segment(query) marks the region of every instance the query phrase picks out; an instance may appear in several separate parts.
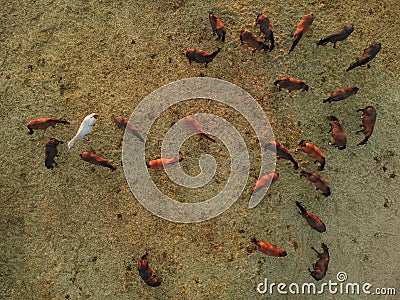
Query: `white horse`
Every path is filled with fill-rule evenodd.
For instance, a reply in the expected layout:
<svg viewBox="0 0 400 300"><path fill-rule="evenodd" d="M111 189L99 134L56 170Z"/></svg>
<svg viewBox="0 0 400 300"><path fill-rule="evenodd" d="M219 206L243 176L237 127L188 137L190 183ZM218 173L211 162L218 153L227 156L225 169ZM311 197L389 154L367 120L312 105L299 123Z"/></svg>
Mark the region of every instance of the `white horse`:
<svg viewBox="0 0 400 300"><path fill-rule="evenodd" d="M77 133L74 138L71 139L68 143L68 148L71 149L76 141L84 139L86 135L90 133L92 130L99 116L95 113L92 113L84 118L84 119L80 125L79 129Z"/></svg>

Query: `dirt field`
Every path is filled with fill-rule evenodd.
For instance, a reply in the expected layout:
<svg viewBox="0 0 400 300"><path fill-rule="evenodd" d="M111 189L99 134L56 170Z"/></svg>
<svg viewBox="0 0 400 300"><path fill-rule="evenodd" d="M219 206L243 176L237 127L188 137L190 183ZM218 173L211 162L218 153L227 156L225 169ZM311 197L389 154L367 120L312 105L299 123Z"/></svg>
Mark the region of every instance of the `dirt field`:
<svg viewBox="0 0 400 300"><path fill-rule="evenodd" d="M256 286L267 278L268 282L291 284L313 282L318 286L323 282L337 282L337 272L346 272L348 283L371 283L374 288L395 288L400 293L399 221L399 125L400 98L399 61L400 9L396 0L368 1L2 1L0 5L0 299L372 299L374 296L324 293L323 295L282 295L275 289L273 295L257 293ZM247 208L251 188L253 187L259 167L256 140L247 123L233 112L211 103L200 106L195 101L175 107L164 115L151 131L147 151L150 159L159 155L163 135L172 123L195 110L218 113L234 124L249 147L252 166L244 193L228 211L213 219L199 224L178 224L160 218L148 211L134 198L125 179L121 162L123 132L114 125L112 118L118 115L128 118L145 95L172 81L206 75L234 83L249 92L266 111L277 141L286 145L303 170L316 171L317 166L303 153L294 151L302 138L318 145L327 157L326 169L320 172L331 186L332 196L324 197L288 161L277 160L278 181L271 186L264 200L254 209ZM277 49L267 52L254 52L239 43L240 29L254 30L259 35L259 28L252 28L259 12L267 14L273 23ZM203 153L215 154L220 165L228 157L221 142L211 146L207 141L194 138L181 149L185 155L194 155L182 165L189 174L197 174L197 157ZM223 169L218 182L202 192L185 194L164 183L167 176L152 173L154 180L166 194L176 194L176 200L207 199L224 186ZM355 110L373 105L377 111L375 131L366 146L355 146L363 138L355 133L359 129L361 113ZM321 250L321 241L329 245L331 259L325 280L318 284L307 271L318 260L311 247ZM70 151L65 144L74 136L83 117L95 111L100 117L88 141L80 141ZM189 47L213 51L220 45L223 51L206 67L189 62L183 54ZM341 151L328 144L332 141L328 117L337 116L346 128L348 147ZM155 274L163 281L159 287L150 288L138 277L137 262L145 252ZM331 45L317 46L316 41L347 24L354 24L355 31L334 50ZM299 214L294 201L300 201L326 223L327 232L320 234L310 228ZM368 67L344 71L374 41L382 43L382 49ZM290 56L286 54L292 42L292 35L301 18L312 11L316 19ZM58 166L50 171L44 167L45 141L53 137L65 142L59 148ZM281 92L272 83L281 76L296 77L309 84L309 91ZM52 116L72 122L26 135L29 120ZM250 242L252 236L286 249L288 256L283 258L267 257ZM117 165L116 172L84 162L79 156L82 151L94 151ZM214 40L207 14L213 10L227 26L226 43ZM334 90L356 84L360 89L356 95L337 103L321 103ZM379 299L395 299L396 296L380 296Z"/></svg>

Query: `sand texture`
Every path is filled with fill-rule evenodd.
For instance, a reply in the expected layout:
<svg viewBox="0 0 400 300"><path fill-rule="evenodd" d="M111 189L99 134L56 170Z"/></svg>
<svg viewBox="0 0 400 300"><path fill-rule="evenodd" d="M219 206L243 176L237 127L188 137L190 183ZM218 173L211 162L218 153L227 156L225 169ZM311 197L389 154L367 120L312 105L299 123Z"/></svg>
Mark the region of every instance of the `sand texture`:
<svg viewBox="0 0 400 300"><path fill-rule="evenodd" d="M400 294L399 183L400 152L399 141L400 82L399 78L400 8L395 0L369 1L180 1L29 1L0 1L0 40L0 148L0 299L300 299L316 299L322 296L266 294L261 295L256 292L257 283L265 281L291 283L316 282L307 271L318 258L310 247L320 250L321 241L329 246L331 259L326 277L322 282L335 281L337 272L346 272L349 282L370 283L375 287L394 287ZM149 159L158 157L163 136L172 124L189 113L214 112L235 125L248 146L252 163L245 191L231 208L212 220L195 224L178 224L161 219L144 208L134 197L126 181L121 160L123 133L113 122L114 115L129 118L136 106L147 94L172 81L199 76L215 77L236 84L250 93L266 112L277 140L288 148L304 170L314 172L317 168L312 159L296 149L300 140L305 139L319 146L327 157L326 168L320 173L331 186L332 196L325 197L286 160L277 160L276 170L281 176L257 207L249 210L247 204L258 173L260 152L254 132L239 114L211 101L198 105L195 100L173 107L158 120L151 131L146 149ZM224 185L229 169L225 163L230 157L223 145L194 137L182 146L183 170L194 176L200 171L196 160L204 153L213 154L221 168L212 182L203 192L182 190L170 183L165 173L151 172L155 182L164 193L184 202L202 201L216 194ZM254 52L239 42L241 29L249 29L260 35L258 27L252 27L259 12L267 13L273 24L277 47L271 52ZM356 111L369 105L376 107L377 120L374 132L367 144L356 146L363 136L355 133L361 124L361 112ZM90 113L98 113L100 117L87 141L79 141L69 151L66 144L75 134L83 118ZM348 145L344 151L331 146L332 136L328 133L331 115L338 117L346 128ZM148 287L138 275L137 262L146 251L153 271L163 282L156 288ZM203 64L189 63L184 54L188 48L199 48L212 53L219 45L223 49L206 69ZM295 201L301 202L325 222L328 231L321 234L311 229L298 213ZM382 49L368 67L344 71L373 42L382 42ZM315 21L291 54L287 55L297 23L307 13L314 13ZM72 122L28 135L26 126L31 119L55 117ZM44 165L45 141L53 137L64 142L59 148L58 166L49 171ZM337 47L315 45L318 41L347 24L354 24L354 31L347 40L337 43ZM309 85L309 91L280 91L272 83L283 75L300 79ZM252 237L272 243L287 250L287 258L267 257L250 241ZM96 152L118 166L116 172L82 161L79 155L82 151ZM214 39L208 18L211 10L227 25L226 43ZM358 93L341 102L323 103L332 91L352 85L359 87ZM326 292L322 299L374 299L365 295L333 295ZM395 296L382 296L378 299L395 299Z"/></svg>

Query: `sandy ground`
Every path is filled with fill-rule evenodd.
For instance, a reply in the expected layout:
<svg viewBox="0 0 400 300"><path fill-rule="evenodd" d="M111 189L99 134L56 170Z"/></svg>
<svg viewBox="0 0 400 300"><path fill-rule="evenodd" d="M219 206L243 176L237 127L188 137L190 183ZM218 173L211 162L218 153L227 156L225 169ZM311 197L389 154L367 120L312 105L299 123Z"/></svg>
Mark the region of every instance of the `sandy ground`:
<svg viewBox="0 0 400 300"><path fill-rule="evenodd" d="M397 1L300 1L251 1L95 1L2 1L0 5L1 19L0 116L1 149L0 200L0 299L313 299L305 295L258 294L255 287L266 278L271 282L297 283L314 282L307 270L318 259L310 247L320 248L320 243L325 242L331 250L331 262L324 282L335 281L339 270L347 273L349 282L370 283L375 287L395 287L400 294L399 253L399 127L398 114L400 109L398 63L400 10ZM230 209L215 219L197 224L176 224L159 218L148 211L134 198L126 182L121 164L121 145L123 134L112 122L112 116L121 115L128 118L137 104L149 93L163 85L176 80L204 75L223 79L236 84L248 91L266 111L277 139L293 153L300 139L307 139L318 145L327 156L326 170L321 172L331 186L332 195L325 199L286 161L278 161L277 168L281 178L270 189L264 200L254 209L247 209L247 201L257 173L257 164L253 163L246 190ZM274 25L277 48L271 53L254 53L240 44L239 33L242 28L252 29L255 18L260 11L269 15ZM69 151L64 143L59 148L58 166L51 171L44 167L44 142L52 136L66 142L74 136L83 116L96 111L101 116L88 142L80 141ZM228 32L222 51L208 67L189 63L182 53L192 47L212 51L222 44L212 37L208 15L212 10L225 22ZM374 134L365 146L354 146L363 137L355 134L361 123L357 109L375 105L378 115ZM192 113L196 104L173 108L154 130L147 152L156 156L163 132L189 109ZM334 115L341 119L348 135L348 148L342 152L330 145L328 115ZM362 54L363 49L375 41L382 42L382 49L370 67L345 72L346 67ZM338 43L337 48L316 46L316 41L348 23L354 23L355 31L346 41ZM145 252L154 271L163 283L157 288L146 287L136 271L137 261ZM59 126L28 136L26 126L29 120L49 116L68 119L72 124ZM314 23L290 57L286 53L291 43L291 35L300 19L311 11L315 16ZM326 222L327 232L322 234L312 230L298 214L294 203L297 199ZM310 87L309 92L280 93L272 83L282 75L303 79ZM268 257L258 251L250 241L253 236L285 248L289 255L284 258ZM115 172L83 162L78 154L83 151L95 151L118 165ZM332 90L356 84L360 89L357 95L338 103L322 104ZM238 127L250 149L255 145L254 136L244 121L217 107L214 111L220 111ZM194 144L200 152L219 153L223 147L194 139ZM303 153L295 152L294 156L304 170L314 171L317 167ZM374 296L325 294L324 299L370 299ZM188 170L198 170L193 158L183 166ZM155 174L153 179L161 185L165 180L165 176ZM206 197L215 194L214 186L200 194ZM178 200L186 201L187 195L178 192ZM214 109L211 104L200 108L205 111ZM251 157L257 158L257 150L250 150ZM379 299L395 299L395 296L380 296ZM188 152L191 144L186 144L182 152Z"/></svg>

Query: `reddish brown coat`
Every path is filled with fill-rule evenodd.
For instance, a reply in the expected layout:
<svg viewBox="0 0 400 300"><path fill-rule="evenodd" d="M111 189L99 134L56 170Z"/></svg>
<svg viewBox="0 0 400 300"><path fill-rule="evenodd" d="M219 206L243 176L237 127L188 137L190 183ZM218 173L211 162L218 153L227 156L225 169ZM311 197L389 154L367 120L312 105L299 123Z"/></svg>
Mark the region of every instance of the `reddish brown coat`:
<svg viewBox="0 0 400 300"><path fill-rule="evenodd" d="M29 130L28 134L32 135L35 132L32 130L45 130L49 127L55 127L55 125L59 123L64 124L70 124L70 122L63 120L57 119L53 117L49 118L42 118L30 121L27 126Z"/></svg>
<svg viewBox="0 0 400 300"><path fill-rule="evenodd" d="M300 80L293 78L286 77L282 77L274 82L274 85L279 85L279 90L284 89L288 90L289 92L293 90L303 90L308 91L309 88L307 84Z"/></svg>
<svg viewBox="0 0 400 300"><path fill-rule="evenodd" d="M276 141L273 141L269 142L265 142L261 143L261 146L265 149L276 153L277 157L280 158L288 160L292 162L294 166L294 169L298 169L298 164L294 159L292 155L284 145Z"/></svg>
<svg viewBox="0 0 400 300"><path fill-rule="evenodd" d="M323 253L319 253L315 248L311 247L317 254L318 258L319 258L317 262L313 265L313 270L308 269L312 277L317 280L322 280L325 276L327 272L330 259L328 248L324 243L321 244L323 251Z"/></svg>
<svg viewBox="0 0 400 300"><path fill-rule="evenodd" d="M324 196L328 197L331 193L330 188L328 184L323 177L316 173L309 173L304 171L300 171L302 176L306 176L313 184L315 186L316 190L320 190Z"/></svg>
<svg viewBox="0 0 400 300"><path fill-rule="evenodd" d="M363 112L362 119L362 123L363 129L359 131L357 131L357 134L361 132L365 134L365 138L356 145L362 145L366 143L369 139L373 132L376 120L376 110L375 108L371 106L367 106L366 108L357 110Z"/></svg>
<svg viewBox="0 0 400 300"><path fill-rule="evenodd" d="M266 51L269 50L269 46L262 42L261 39L252 32L248 30L242 30L241 34L240 35L240 39L242 44L246 44L249 47L253 49L253 53L254 52L258 50L260 51L262 50Z"/></svg>
<svg viewBox="0 0 400 300"><path fill-rule="evenodd" d="M346 70L347 71L351 70L359 66L365 65L369 63L378 53L381 49L381 43L372 43L368 48L364 49L364 52L361 58L357 59L357 61L351 64Z"/></svg>
<svg viewBox="0 0 400 300"><path fill-rule="evenodd" d="M147 257L147 252L146 254L142 256L138 263L138 268L139 274L143 281L148 285L152 287L155 287L161 284L161 281L156 279L154 274L153 274L152 270L148 264Z"/></svg>
<svg viewBox="0 0 400 300"><path fill-rule="evenodd" d="M190 64L194 61L198 63L205 63L205 67L207 67L208 63L210 63L221 50L223 48L219 47L218 47L216 51L209 53L205 51L200 49L196 49L192 48L187 50L186 54L185 54L189 61Z"/></svg>
<svg viewBox="0 0 400 300"><path fill-rule="evenodd" d="M141 136L138 131L138 130L133 124L129 122L129 120L122 118L124 117L118 116L114 118L114 121L118 128L119 128L122 130L126 130L136 136L140 141L144 142L143 138Z"/></svg>
<svg viewBox="0 0 400 300"><path fill-rule="evenodd" d="M322 171L324 169L325 163L325 156L320 149L316 146L303 140L301 140L299 144L299 147L300 145L302 151L312 158L314 158L318 163L319 161L320 165L318 168L319 171Z"/></svg>
<svg viewBox="0 0 400 300"><path fill-rule="evenodd" d="M326 231L326 227L324 223L315 215L311 212L307 210L302 206L300 202L296 201L296 204L300 211L299 213L302 215L310 226L312 228L321 233Z"/></svg>
<svg viewBox="0 0 400 300"><path fill-rule="evenodd" d="M267 255L272 256L279 257L283 257L287 255L287 252L283 249L281 249L274 245L263 241L257 240L256 238L252 238L251 241L257 245L259 250L260 251Z"/></svg>
<svg viewBox="0 0 400 300"><path fill-rule="evenodd" d="M265 35L264 40L265 43L268 39L270 42L269 51L271 51L274 49L275 45L274 41L274 37L272 28L272 24L268 17L265 15L260 13L257 17L256 20L256 24L259 24L260 28L260 31Z"/></svg>
<svg viewBox="0 0 400 300"><path fill-rule="evenodd" d="M209 15L209 20L212 28L213 34L213 35L217 34L217 40L219 39L223 42L225 41L226 31L226 29L223 23L214 13L210 12Z"/></svg>
<svg viewBox="0 0 400 300"><path fill-rule="evenodd" d="M208 135L205 133L200 124L197 120L190 116L186 116L185 119L188 129L192 132L197 134L200 138L204 138L210 141L215 143L216 141Z"/></svg>
<svg viewBox="0 0 400 300"><path fill-rule="evenodd" d="M80 154L81 158L85 161L93 164L109 168L113 171L116 170L116 166L112 165L108 160L94 153L85 151Z"/></svg>
<svg viewBox="0 0 400 300"><path fill-rule="evenodd" d="M354 86L350 86L352 87L348 87L337 90L331 93L330 97L324 100L323 103L329 102L330 103L333 101L338 101L343 100L349 97L358 92L359 88L358 88Z"/></svg>
<svg viewBox="0 0 400 300"><path fill-rule="evenodd" d="M339 120L334 116L330 116L330 120L334 122L332 122L330 131L334 139L334 143L331 145L333 145L339 148L338 149L342 150L346 148L347 139L346 134L344 128Z"/></svg>
<svg viewBox="0 0 400 300"><path fill-rule="evenodd" d="M52 169L54 168L53 164L57 165L57 164L54 159L57 155L58 157L58 148L57 148L60 143L64 143L61 141L56 140L58 139L52 138L48 140L47 139L45 146L45 165L48 169Z"/></svg>
<svg viewBox="0 0 400 300"><path fill-rule="evenodd" d="M296 46L303 35L305 33L309 30L310 27L314 20L314 18L313 14L307 14L307 15L303 17L303 18L299 23L294 34L293 41L293 42L288 52L288 54L293 51Z"/></svg>
<svg viewBox="0 0 400 300"><path fill-rule="evenodd" d="M183 158L182 156L178 158L161 158L153 160L152 160L148 163L148 167L152 169L159 170L160 170L164 169L164 165L167 165L174 164L183 160Z"/></svg>
<svg viewBox="0 0 400 300"><path fill-rule="evenodd" d="M267 187L274 183L274 182L278 180L280 174L272 172L274 173L270 173L262 177L258 180L257 179L254 187L251 191L250 193L253 194L259 190L264 187Z"/></svg>

